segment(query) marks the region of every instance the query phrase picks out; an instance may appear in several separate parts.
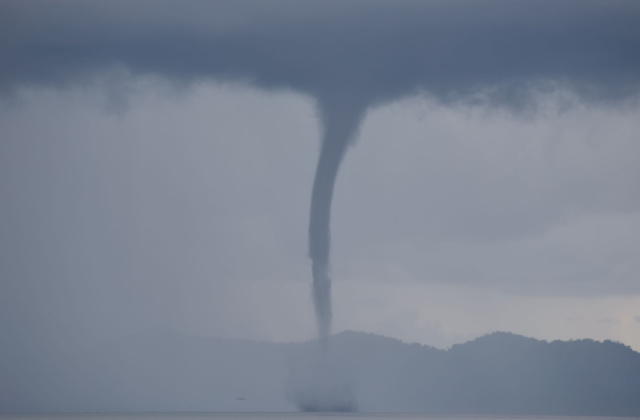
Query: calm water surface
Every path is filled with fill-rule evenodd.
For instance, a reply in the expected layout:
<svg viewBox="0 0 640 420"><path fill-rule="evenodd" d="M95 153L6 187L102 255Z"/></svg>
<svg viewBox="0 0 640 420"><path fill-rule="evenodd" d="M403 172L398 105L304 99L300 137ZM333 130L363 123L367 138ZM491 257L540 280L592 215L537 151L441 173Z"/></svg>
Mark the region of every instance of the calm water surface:
<svg viewBox="0 0 640 420"><path fill-rule="evenodd" d="M277 419L290 420L318 420L322 419L341 420L470 420L476 419L483 420L618 420L631 419L638 420L640 417L635 418L613 417L577 417L555 416L488 416L484 415L448 416L442 416L411 414L378 414L356 413L304 413L292 412L290 413L113 413L107 414L103 413L63 414L39 414L35 415L23 414L0 414L0 419L13 420L57 420L61 419L80 420L273 420Z"/></svg>

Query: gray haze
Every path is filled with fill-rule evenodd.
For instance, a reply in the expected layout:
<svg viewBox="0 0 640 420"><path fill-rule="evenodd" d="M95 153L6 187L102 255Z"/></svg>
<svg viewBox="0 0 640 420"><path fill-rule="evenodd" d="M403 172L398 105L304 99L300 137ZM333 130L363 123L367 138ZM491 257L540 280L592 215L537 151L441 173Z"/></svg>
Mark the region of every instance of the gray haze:
<svg viewBox="0 0 640 420"><path fill-rule="evenodd" d="M305 338L314 325L306 317L308 291L295 281L309 277L304 254L311 258L317 330L324 337L333 329L354 328L446 346L497 329L524 329L532 335L572 338L598 335L638 341L640 205L637 132L640 79L640 5L637 1L374 1L237 1L221 2L122 1L0 2L0 341L5 374L37 378L48 354L64 354L75 346L101 343L159 326L200 335L238 336L284 340ZM348 382L333 367L322 372L330 384ZM358 136L363 138L356 153L345 155Z"/></svg>
<svg viewBox="0 0 640 420"><path fill-rule="evenodd" d="M634 97L640 84L639 30L640 8L637 2L565 1L474 1L450 2L382 1L318 2L277 1L197 2L73 2L40 4L37 8L17 2L4 2L0 22L0 51L4 63L0 71L0 86L9 92L21 86L44 85L65 86L90 82L95 75L110 68L123 67L135 74L160 75L181 84L205 78L243 81L265 89L293 89L316 97L324 134L313 188L309 226L309 254L313 262L313 294L320 335L327 335L331 324L330 235L330 214L335 178L347 147L368 107L419 91L445 101L468 99L470 94L488 93L489 102L526 107L530 89L552 86L570 88L587 100L608 101Z"/></svg>

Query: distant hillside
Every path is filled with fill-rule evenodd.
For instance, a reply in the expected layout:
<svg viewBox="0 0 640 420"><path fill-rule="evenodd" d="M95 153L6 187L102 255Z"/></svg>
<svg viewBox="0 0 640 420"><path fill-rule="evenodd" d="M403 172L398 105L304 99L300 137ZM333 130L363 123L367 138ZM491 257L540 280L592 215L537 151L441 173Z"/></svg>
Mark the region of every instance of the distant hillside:
<svg viewBox="0 0 640 420"><path fill-rule="evenodd" d="M0 352L0 412L69 411L293 411L301 398L314 398L319 392L339 402L353 398L361 412L421 412L435 414L492 414L640 416L640 354L619 343L586 340L545 342L508 333L495 333L443 350L364 333L344 332L330 338L326 357L317 342L278 344L251 341L196 338L172 333L154 332L103 345L54 351L46 357L36 357L43 352L16 351L8 348ZM326 383L318 387L319 376Z"/></svg>

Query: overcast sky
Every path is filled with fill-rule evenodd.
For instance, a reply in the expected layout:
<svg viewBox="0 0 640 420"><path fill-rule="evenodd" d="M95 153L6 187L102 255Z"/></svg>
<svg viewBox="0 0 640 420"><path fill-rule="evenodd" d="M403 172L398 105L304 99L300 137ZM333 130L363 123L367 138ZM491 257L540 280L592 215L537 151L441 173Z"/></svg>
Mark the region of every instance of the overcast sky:
<svg viewBox="0 0 640 420"><path fill-rule="evenodd" d="M543 339L593 338L618 340L640 351L640 55L640 3L635 1L335 2L15 2L0 3L0 316L1 340L20 340L35 345L63 340L105 340L151 328L167 328L197 335L292 341L315 337L307 237L311 190L322 134L317 104L336 105L353 98L366 111L353 147L349 148L336 182L332 219L333 331L352 329L443 347L500 329Z"/></svg>

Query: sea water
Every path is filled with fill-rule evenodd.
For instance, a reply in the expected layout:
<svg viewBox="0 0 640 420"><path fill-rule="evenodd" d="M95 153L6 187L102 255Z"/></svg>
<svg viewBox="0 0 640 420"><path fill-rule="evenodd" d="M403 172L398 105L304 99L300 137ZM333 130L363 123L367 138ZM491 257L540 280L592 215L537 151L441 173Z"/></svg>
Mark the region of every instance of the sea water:
<svg viewBox="0 0 640 420"><path fill-rule="evenodd" d="M91 413L55 414L0 414L0 419L13 420L57 420L61 419L80 420L273 420L277 419L292 420L420 420L526 420L624 420L624 417L585 417L577 416L573 417L561 416L502 416L480 415L466 415L462 416L450 415L401 414L357 413L312 413L287 412L283 413ZM625 418L636 420L640 418Z"/></svg>

